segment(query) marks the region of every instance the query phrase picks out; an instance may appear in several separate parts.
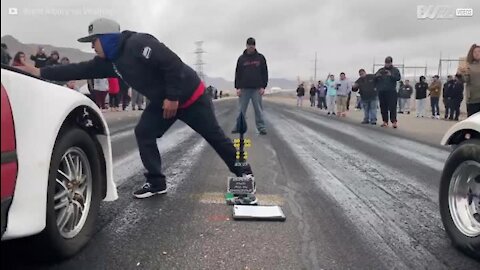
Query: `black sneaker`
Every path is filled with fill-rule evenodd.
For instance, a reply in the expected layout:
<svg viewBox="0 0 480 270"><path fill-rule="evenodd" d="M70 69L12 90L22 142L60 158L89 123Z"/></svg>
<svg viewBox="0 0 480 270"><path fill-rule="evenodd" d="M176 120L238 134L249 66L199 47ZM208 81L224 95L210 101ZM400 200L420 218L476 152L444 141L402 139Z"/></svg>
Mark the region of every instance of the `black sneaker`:
<svg viewBox="0 0 480 270"><path fill-rule="evenodd" d="M140 199L146 198L159 194L163 194L167 193L167 191L166 187L156 187L147 182L147 183L144 184L141 189L138 190L133 193L133 196Z"/></svg>
<svg viewBox="0 0 480 270"><path fill-rule="evenodd" d="M376 125L378 123L374 122L369 123L372 125Z"/></svg>
<svg viewBox="0 0 480 270"><path fill-rule="evenodd" d="M362 121L361 124L369 124L369 122L367 121Z"/></svg>
<svg viewBox="0 0 480 270"><path fill-rule="evenodd" d="M265 130L260 130L259 133L261 135L267 135L267 131Z"/></svg>

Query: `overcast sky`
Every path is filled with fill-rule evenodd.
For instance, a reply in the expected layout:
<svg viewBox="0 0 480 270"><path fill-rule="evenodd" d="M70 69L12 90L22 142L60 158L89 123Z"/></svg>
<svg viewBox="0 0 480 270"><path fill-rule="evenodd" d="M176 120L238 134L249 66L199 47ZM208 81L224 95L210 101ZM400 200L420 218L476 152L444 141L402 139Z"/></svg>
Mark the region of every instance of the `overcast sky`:
<svg viewBox="0 0 480 270"><path fill-rule="evenodd" d="M195 62L195 41L203 39L206 53L203 58L206 63L204 70L210 77L222 77L232 81L237 58L244 51L246 39L250 36L256 37L258 51L264 54L267 60L271 77L293 79L300 75L305 80L314 75L314 52L318 52L317 79L323 79L329 71L337 74L344 70L351 79L357 77L357 71L361 66L371 71L374 57L379 64L390 54L396 63L402 63L404 58L407 66L428 64L432 73L437 70L439 54L455 58L465 55L472 43L480 43L480 0L365 0L361 1L345 0L146 0L139 1L129 0L88 0L76 1L54 0L1 0L1 35L10 34L25 43L38 43L66 47L74 47L91 52L89 45L76 42L77 38L86 35L89 22L101 16L114 19L120 23L122 30L131 30L151 33L179 55L185 63L193 66ZM440 5L448 5L452 8L474 8L474 17L442 20L417 20L417 5ZM12 8L16 8L19 15L8 15Z"/></svg>

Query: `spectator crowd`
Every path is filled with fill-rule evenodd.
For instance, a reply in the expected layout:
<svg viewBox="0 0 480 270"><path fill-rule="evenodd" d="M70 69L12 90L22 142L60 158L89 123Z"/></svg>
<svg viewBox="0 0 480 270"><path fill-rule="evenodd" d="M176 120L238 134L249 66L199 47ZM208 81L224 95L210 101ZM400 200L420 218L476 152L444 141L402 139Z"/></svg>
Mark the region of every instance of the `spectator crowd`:
<svg viewBox="0 0 480 270"><path fill-rule="evenodd" d="M380 109L382 121L381 126L386 128L391 124L394 129L398 127L397 114L410 114L412 110L412 101L415 100L415 113L418 118L427 117L427 102L429 98L430 110L432 119L443 119L449 121L459 121L462 101L466 100L467 116L470 116L480 111L480 46L473 44L468 52L465 65L460 65L455 75L449 75L443 83L438 74L431 78L430 83L427 82L427 78L423 75L418 78L418 82L411 83L408 79L402 80L399 70L394 66L392 57L386 57L385 66L381 68L374 74L367 74L365 69L360 69L358 78L354 81L348 78L344 72L340 73L337 80L333 74L328 74L325 82L320 81L315 85L311 83L309 93L311 107L317 107L322 110L326 110L328 115L346 117L350 107L352 95L356 97L355 103L355 110L364 110L363 124L377 125L377 110ZM302 108L304 98L306 94L304 81L296 88L297 106ZM442 116L440 110L440 101L444 108Z"/></svg>
<svg viewBox="0 0 480 270"><path fill-rule="evenodd" d="M143 110L145 106L148 102L143 95L132 89L124 82L120 79L116 78L103 78L99 79L87 80L87 87L88 91L85 95L95 102L100 109L104 112L111 111L118 111L138 110ZM35 67L40 68L48 66L61 65L66 65L71 63L69 57L60 57L59 51L53 50L49 56L43 47L39 46L36 52L29 57ZM26 66L27 56L25 52L21 51L16 52L13 58L11 56L5 43L1 43L1 59L2 65L13 66L11 67L22 66ZM80 91L79 82L75 81L59 82L55 81L54 83L68 88L78 92Z"/></svg>

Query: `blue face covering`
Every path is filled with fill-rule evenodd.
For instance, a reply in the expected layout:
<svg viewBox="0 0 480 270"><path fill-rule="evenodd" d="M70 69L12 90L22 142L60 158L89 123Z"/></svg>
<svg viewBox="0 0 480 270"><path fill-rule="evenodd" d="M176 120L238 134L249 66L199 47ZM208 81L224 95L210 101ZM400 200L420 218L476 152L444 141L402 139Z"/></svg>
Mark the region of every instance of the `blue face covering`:
<svg viewBox="0 0 480 270"><path fill-rule="evenodd" d="M113 34L107 34L99 35L99 39L106 57L106 59L107 59L111 61L115 60L118 56L119 50L120 33L117 33Z"/></svg>

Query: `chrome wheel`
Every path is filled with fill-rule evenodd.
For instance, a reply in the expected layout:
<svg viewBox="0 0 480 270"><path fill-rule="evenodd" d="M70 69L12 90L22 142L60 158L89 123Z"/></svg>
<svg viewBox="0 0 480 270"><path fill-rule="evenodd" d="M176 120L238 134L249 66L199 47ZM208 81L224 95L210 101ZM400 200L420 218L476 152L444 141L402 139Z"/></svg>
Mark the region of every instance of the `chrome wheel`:
<svg viewBox="0 0 480 270"><path fill-rule="evenodd" d="M92 176L91 167L87 155L81 148L75 147L70 147L62 157L57 173L54 200L54 208L56 216L56 222L60 235L65 238L74 238L82 229L87 219L90 208L92 196Z"/></svg>
<svg viewBox="0 0 480 270"><path fill-rule="evenodd" d="M455 225L462 234L469 237L475 237L480 235L480 163L469 160L470 161L465 161L459 165L453 174L450 182L448 195L450 212Z"/></svg>

